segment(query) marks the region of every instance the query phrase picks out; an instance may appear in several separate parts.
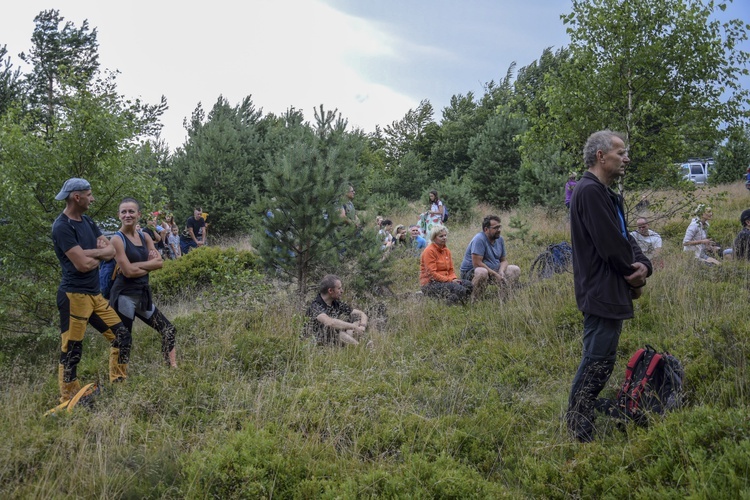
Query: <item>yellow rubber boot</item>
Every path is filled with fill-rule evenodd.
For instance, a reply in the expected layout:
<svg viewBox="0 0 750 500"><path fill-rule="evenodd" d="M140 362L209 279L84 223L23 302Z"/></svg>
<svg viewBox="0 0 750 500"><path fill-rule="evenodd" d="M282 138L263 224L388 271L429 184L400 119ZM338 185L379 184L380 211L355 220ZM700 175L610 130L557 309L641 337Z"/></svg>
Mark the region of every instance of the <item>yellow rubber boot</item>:
<svg viewBox="0 0 750 500"><path fill-rule="evenodd" d="M60 402L63 403L70 400L74 396L77 394L81 387L79 381L75 380L71 382L64 382L63 374L64 368L62 364L58 364L58 379L61 397L60 398Z"/></svg>
<svg viewBox="0 0 750 500"><path fill-rule="evenodd" d="M110 380L111 383L120 381L124 381L127 377L127 364L121 364L118 362L119 358L119 348L110 347L110 352L109 358Z"/></svg>

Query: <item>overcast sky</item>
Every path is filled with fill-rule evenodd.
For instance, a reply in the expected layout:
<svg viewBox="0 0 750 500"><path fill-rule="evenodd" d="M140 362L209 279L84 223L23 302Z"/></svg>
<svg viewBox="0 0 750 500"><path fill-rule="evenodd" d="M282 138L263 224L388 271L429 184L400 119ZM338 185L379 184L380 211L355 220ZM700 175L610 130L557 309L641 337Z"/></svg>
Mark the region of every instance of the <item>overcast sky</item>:
<svg viewBox="0 0 750 500"><path fill-rule="evenodd" d="M307 120L313 120L313 108L323 103L326 109L338 109L351 125L369 131L398 119L424 99L431 100L438 120L453 94L482 93L483 83L501 80L514 60L519 68L537 60L545 47L561 48L569 42L559 15L570 11L571 0L217 0L195 3L159 0L119 2L96 0L38 1L26 0L5 4L0 15L0 45L7 45L14 65L22 65L17 53L29 50L34 17L42 10L55 8L78 28L86 18L92 28L97 27L101 68L119 70L118 89L124 96L156 104L164 94L170 108L163 117L163 137L173 150L184 143L186 135L183 123L200 101L207 112L222 94L233 106L248 94L264 113L281 113L291 106L302 109ZM738 0L728 9L734 17L747 17L750 1Z"/></svg>

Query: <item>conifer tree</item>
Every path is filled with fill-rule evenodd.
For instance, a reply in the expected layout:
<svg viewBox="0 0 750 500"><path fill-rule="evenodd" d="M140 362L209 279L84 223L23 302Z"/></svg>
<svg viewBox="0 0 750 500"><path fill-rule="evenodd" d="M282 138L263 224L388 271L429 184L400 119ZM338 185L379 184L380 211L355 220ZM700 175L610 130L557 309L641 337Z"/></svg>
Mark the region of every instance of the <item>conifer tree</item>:
<svg viewBox="0 0 750 500"><path fill-rule="evenodd" d="M20 68L13 69L13 65L7 53L7 46L0 46L0 117L6 112L13 102L17 102L20 97Z"/></svg>
<svg viewBox="0 0 750 500"><path fill-rule="evenodd" d="M97 30L89 28L88 21L84 20L80 28L76 28L72 22L68 21L61 27L64 19L57 10L45 10L34 18L35 28L31 38L32 46L28 53L21 53L19 57L33 68L24 80L26 88L25 97L30 107L38 116L37 120L46 133L50 133L57 111L63 97L70 92L65 88L82 89L87 87L99 70Z"/></svg>
<svg viewBox="0 0 750 500"><path fill-rule="evenodd" d="M252 215L251 208L257 188L262 182L262 173L267 170L265 156L269 151L265 144L264 131L261 125L262 111L256 109L249 95L239 105L232 107L224 97L220 96L206 118L199 103L187 127L188 140L175 154L171 162L171 172L167 175L166 184L173 200L176 215L182 223L192 214L193 207L200 206L209 213L212 234L234 234L247 232L251 226Z"/></svg>
<svg viewBox="0 0 750 500"><path fill-rule="evenodd" d="M358 157L364 149L364 136L356 131L351 133L346 131L346 124L336 112L326 112L322 106L316 112L316 128L303 123L291 124L295 141L274 159L269 171L263 177L265 187L258 204L263 215L262 232L256 240L256 245L267 268L275 270L281 277L296 283L299 296L304 298L310 285L319 281L324 274L332 272L353 277L349 285L362 289L371 288L386 264L380 257L378 242L372 233L358 226L343 223L340 214L343 196L351 182L360 175L357 171Z"/></svg>

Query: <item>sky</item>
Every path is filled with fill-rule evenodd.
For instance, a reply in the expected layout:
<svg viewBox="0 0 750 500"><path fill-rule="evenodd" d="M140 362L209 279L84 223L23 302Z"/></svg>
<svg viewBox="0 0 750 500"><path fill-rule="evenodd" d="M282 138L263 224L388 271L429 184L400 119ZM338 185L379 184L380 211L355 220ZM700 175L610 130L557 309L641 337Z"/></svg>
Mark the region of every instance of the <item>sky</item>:
<svg viewBox="0 0 750 500"><path fill-rule="evenodd" d="M61 16L79 28L86 19L97 30L101 68L118 71L117 84L120 94L156 105L164 94L170 109L162 116L162 137L173 150L185 143L186 133L183 123L200 103L207 112L221 95L235 106L247 95L264 114L279 114L292 107L302 110L307 120L314 120L313 109L323 104L326 110L337 109L351 126L368 132L396 121L426 98L433 104L437 121L453 95L471 93L481 96L485 83L502 79L514 61L519 69L538 59L545 47L560 48L570 43L559 15L570 12L571 0L219 0L192 3L167 0L104 2L100 0L28 1L5 4L0 15L0 45L7 45L13 65L24 68L17 54L29 50L35 15L46 9L59 9ZM750 17L748 0L735 0L728 10L735 17Z"/></svg>

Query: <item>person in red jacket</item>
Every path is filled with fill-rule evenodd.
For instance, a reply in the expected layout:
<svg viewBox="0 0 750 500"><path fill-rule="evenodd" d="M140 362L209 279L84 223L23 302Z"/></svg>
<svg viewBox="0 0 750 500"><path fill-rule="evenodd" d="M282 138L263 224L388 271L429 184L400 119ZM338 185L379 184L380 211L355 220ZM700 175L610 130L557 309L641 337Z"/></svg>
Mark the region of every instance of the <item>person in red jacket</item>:
<svg viewBox="0 0 750 500"><path fill-rule="evenodd" d="M445 298L449 304L464 303L471 295L473 286L470 281L459 279L455 273L454 266L450 250L446 246L448 231L443 225L434 225L430 232L431 244L427 246L421 255L420 282L421 288L424 295Z"/></svg>
<svg viewBox="0 0 750 500"><path fill-rule="evenodd" d="M584 316L583 357L572 384L566 418L568 429L579 442L593 441L595 408L598 396L612 374L623 320L633 317L633 298L640 296L647 277L652 274L652 264L643 254L637 243L627 230L622 197L610 189L615 180L624 175L630 161L624 137L620 133L604 130L591 134L584 148L584 163L588 169L577 184L571 199L570 218L575 295L578 307Z"/></svg>

